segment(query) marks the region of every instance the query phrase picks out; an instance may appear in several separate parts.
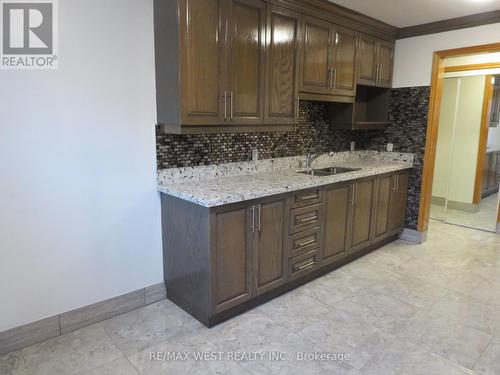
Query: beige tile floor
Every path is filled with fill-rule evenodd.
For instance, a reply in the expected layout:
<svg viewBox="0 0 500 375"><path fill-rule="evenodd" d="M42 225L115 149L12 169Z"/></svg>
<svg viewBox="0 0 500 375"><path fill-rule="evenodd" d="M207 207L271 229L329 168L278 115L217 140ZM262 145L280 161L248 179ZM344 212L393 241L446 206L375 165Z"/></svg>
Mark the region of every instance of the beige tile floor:
<svg viewBox="0 0 500 375"><path fill-rule="evenodd" d="M214 328L208 330L170 302L164 301L16 352L0 358L0 375L98 375L215 374L356 374L419 374L426 375L481 374L500 375L500 235L432 222L428 241L421 245L398 241L304 286ZM150 361L151 352L175 352L193 353L197 351L228 352L286 353L285 360L225 360ZM298 361L295 354L316 352L351 354L350 361Z"/></svg>
<svg viewBox="0 0 500 375"><path fill-rule="evenodd" d="M430 218L437 220L443 220L448 223L474 228L491 231L495 231L496 229L498 198L498 193L488 196L480 202L478 211L474 213L453 209L447 209L445 213L445 205L432 204L431 209Z"/></svg>

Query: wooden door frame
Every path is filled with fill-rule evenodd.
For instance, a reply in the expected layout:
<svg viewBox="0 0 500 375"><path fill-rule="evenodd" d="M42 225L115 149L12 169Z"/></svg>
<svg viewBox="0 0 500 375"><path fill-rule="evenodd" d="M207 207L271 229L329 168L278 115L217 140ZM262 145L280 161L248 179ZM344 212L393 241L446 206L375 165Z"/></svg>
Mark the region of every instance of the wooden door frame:
<svg viewBox="0 0 500 375"><path fill-rule="evenodd" d="M489 44L469 47L437 51L433 55L431 89L429 107L425 151L423 165L422 185L421 186L418 223L417 228L419 232L425 232L428 228L432 196L432 191L438 134L441 104L444 82L444 77L445 71L444 60L449 57L455 57L481 53L485 53L500 52L500 43ZM477 64L476 68L480 68L481 64ZM488 69L492 68L490 63ZM500 67L499 61L498 67Z"/></svg>
<svg viewBox="0 0 500 375"><path fill-rule="evenodd" d="M486 152L491 110L491 105L493 97L494 87L492 83L493 75L487 75L485 78L485 84L483 101L482 112L478 150L475 179L473 202L473 204L479 204L482 198L483 168ZM500 67L500 62L497 66Z"/></svg>

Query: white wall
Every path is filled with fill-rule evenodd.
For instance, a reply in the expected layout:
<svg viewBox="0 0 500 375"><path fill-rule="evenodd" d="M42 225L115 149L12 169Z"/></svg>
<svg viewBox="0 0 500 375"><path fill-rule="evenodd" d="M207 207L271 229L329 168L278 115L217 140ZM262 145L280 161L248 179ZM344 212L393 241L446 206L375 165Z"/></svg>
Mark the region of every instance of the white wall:
<svg viewBox="0 0 500 375"><path fill-rule="evenodd" d="M398 40L396 46L394 76L393 83L394 87L403 87L426 86L430 85L432 68L432 56L435 51L500 42L500 23L448 32Z"/></svg>
<svg viewBox="0 0 500 375"><path fill-rule="evenodd" d="M0 302L0 331L163 281L162 266L159 199L155 186L155 105L152 0L59 0L60 39L59 71L0 71Z"/></svg>

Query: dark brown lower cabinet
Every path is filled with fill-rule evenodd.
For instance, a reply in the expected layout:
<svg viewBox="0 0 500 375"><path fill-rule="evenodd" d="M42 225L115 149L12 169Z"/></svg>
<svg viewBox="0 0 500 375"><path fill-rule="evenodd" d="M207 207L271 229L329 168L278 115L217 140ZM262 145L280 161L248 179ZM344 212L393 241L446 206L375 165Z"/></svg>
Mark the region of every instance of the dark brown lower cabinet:
<svg viewBox="0 0 500 375"><path fill-rule="evenodd" d="M374 204L375 178L372 178L360 181L353 184L352 203L353 208L352 219L352 224L350 236L350 247L349 252L355 252L371 244L372 238L372 219Z"/></svg>
<svg viewBox="0 0 500 375"><path fill-rule="evenodd" d="M286 273L286 260L284 244L285 214L285 200L279 200L273 202L263 203L253 207L254 213L255 217L252 236L254 245L253 254L253 280L254 294L257 295L282 285L285 281Z"/></svg>
<svg viewBox="0 0 500 375"><path fill-rule="evenodd" d="M374 242L379 241L403 230L405 221L408 184L408 172L399 173L382 176L377 179L377 183L375 195L375 211L373 223L374 230L373 237Z"/></svg>
<svg viewBox="0 0 500 375"><path fill-rule="evenodd" d="M408 185L408 173L398 173L392 178L396 180L395 183L395 191L391 195L389 207L389 214L388 223L389 235L395 232L402 231L404 227L406 212L407 197Z"/></svg>
<svg viewBox="0 0 500 375"><path fill-rule="evenodd" d="M211 208L206 208L168 195L162 194L162 216L165 280L168 298L206 325L211 326L252 306L303 283L343 264L396 238L404 226L408 180L407 171L348 182L246 202Z"/></svg>
<svg viewBox="0 0 500 375"><path fill-rule="evenodd" d="M324 238L324 243L322 255L322 263L326 264L334 262L346 255L349 248L349 238L350 222L352 215L352 184L344 184L325 189L325 203Z"/></svg>
<svg viewBox="0 0 500 375"><path fill-rule="evenodd" d="M251 267L252 247L253 243L249 223L250 214L248 209L244 207L234 210L215 214L215 226L214 231L215 243L214 248L215 252L214 257L215 262L214 267L215 276L214 295L214 300L216 307L216 311L220 311L236 305L249 299L251 295Z"/></svg>

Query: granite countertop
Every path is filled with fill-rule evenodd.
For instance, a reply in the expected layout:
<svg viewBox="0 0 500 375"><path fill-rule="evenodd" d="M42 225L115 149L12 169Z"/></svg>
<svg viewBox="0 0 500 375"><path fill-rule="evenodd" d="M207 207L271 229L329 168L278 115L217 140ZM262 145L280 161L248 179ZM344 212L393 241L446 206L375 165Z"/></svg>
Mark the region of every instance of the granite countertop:
<svg viewBox="0 0 500 375"><path fill-rule="evenodd" d="M332 176L319 177L296 173L305 169L300 167L304 158L300 157L273 159L256 162L233 163L214 166L187 168L178 168L159 171L158 176L158 191L192 202L205 207L212 207L270 196L293 191L297 191L390 172L412 168L413 164L413 154L382 153L370 151L337 153L332 156L324 155L313 162L312 168L334 167L359 168L361 170Z"/></svg>
<svg viewBox="0 0 500 375"><path fill-rule="evenodd" d="M493 147L488 147L486 151L486 153L493 153L500 152L500 147L495 147L491 146Z"/></svg>

